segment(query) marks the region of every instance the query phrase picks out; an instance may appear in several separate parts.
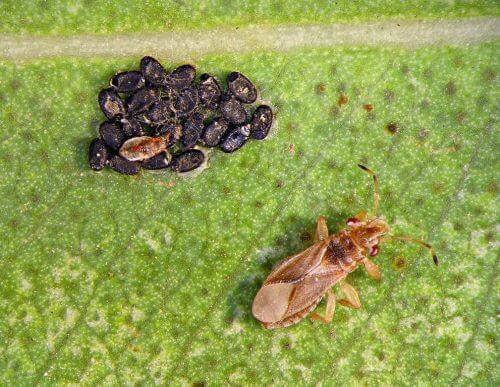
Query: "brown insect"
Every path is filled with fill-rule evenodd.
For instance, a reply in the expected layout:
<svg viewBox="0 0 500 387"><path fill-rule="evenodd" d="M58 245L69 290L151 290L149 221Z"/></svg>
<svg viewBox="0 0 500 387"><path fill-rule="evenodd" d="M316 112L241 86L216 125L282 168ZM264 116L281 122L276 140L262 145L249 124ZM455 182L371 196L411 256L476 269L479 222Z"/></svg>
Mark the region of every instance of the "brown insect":
<svg viewBox="0 0 500 387"><path fill-rule="evenodd" d="M362 165L358 166L371 175L374 183L374 200L372 216L363 211L354 217L347 220L348 228L337 234L329 235L325 217L318 217L314 244L303 252L287 258L278 264L263 283L254 300L252 308L253 315L267 329L286 327L300 321L313 311L324 295L328 295L325 316L313 312L310 318L327 323L331 322L335 309L336 299L331 289L338 282L344 297L338 301L343 306L358 309L361 305L357 291L345 281L347 275L363 265L370 276L377 280L380 280L380 269L367 257L378 255L380 243L392 240L410 241L421 245L429 250L432 255L435 265L439 264L437 257L431 245L421 240L409 237L387 235L389 228L386 222L378 217L377 212L380 195L377 177L374 172Z"/></svg>
<svg viewBox="0 0 500 387"><path fill-rule="evenodd" d="M121 147L119 151L120 156L130 161L140 161L148 159L157 155L162 152L166 151L169 141L169 134L165 136L152 137L145 136L132 138L126 141Z"/></svg>

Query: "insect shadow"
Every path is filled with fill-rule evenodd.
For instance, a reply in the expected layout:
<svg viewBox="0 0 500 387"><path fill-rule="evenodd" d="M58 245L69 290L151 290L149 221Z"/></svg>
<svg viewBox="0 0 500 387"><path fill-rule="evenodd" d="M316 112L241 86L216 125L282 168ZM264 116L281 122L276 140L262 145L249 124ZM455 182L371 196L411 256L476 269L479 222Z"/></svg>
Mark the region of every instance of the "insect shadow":
<svg viewBox="0 0 500 387"><path fill-rule="evenodd" d="M236 320L243 324L251 326L257 326L258 322L252 317L252 306L253 300L260 287L275 265L286 257L299 253L314 243L314 236L316 224L316 219L308 218L299 218L291 216L282 223L286 225L286 231L277 238L271 246L265 247L263 246L252 255L252 262L249 271L253 274L249 274L239 279L236 286L229 293L227 299L228 306L225 318L229 324ZM335 213L325 214L330 233L336 233L345 227L345 220L353 215L342 212L333 212Z"/></svg>

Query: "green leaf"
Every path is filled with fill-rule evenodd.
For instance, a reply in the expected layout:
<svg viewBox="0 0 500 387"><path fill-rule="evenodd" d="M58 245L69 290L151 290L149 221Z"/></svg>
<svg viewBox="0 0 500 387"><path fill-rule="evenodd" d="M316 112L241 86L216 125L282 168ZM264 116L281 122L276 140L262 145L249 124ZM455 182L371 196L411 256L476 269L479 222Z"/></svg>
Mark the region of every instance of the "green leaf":
<svg viewBox="0 0 500 387"><path fill-rule="evenodd" d="M170 383L322 385L499 384L496 311L499 291L497 226L498 220L498 42L459 47L385 48L351 47L207 55L195 63L199 72L212 72L221 78L234 69L248 75L277 113L276 134L264 142L252 141L234 155L213 152L208 170L193 178L181 178L171 174L144 173L134 178L107 170L97 173L87 167L87 149L103 116L97 105L97 93L117 70L137 68L139 58L109 59L53 58L22 63L0 62L0 198L2 246L0 253L0 384L136 384ZM338 307L332 324L324 325L305 320L287 329L265 331L251 316L252 299L274 263L309 246L317 216L326 215L331 233L342 230L346 218L371 207L373 190L369 177L355 166L361 162L378 172L382 195L380 212L396 234L423 238L434 245L442 264L436 269L427 251L407 243L384 244L376 261L382 269L382 282L376 283L360 269L348 277L359 292L362 306L358 311ZM43 33L72 32L63 22L43 27ZM89 32L104 13L97 12L81 29ZM346 94L349 103L338 107L339 95ZM398 124L393 136L385 128L390 123ZM169 69L178 64L159 58ZM371 103L375 109L368 113L362 105ZM109 24L102 31L121 31ZM276 21L288 21L275 10ZM224 15L220 5L213 15Z"/></svg>

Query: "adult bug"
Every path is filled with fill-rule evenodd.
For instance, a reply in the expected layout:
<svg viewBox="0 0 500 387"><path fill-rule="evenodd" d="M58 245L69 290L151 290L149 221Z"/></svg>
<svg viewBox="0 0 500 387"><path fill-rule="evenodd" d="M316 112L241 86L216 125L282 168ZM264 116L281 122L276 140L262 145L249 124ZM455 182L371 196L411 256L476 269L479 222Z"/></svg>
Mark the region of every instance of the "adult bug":
<svg viewBox="0 0 500 387"><path fill-rule="evenodd" d="M313 312L310 318L327 323L331 322L335 310L336 298L331 289L338 282L344 297L338 301L341 305L357 309L361 306L357 291L345 281L346 276L362 265L373 279L380 279L380 268L367 257L378 255L380 244L387 241L396 240L414 242L429 250L436 265L440 264L431 245L421 240L410 237L385 235L389 232L389 225L377 215L378 205L380 196L377 175L362 164L358 166L372 176L374 185L374 201L371 215L363 211L354 217L347 220L348 228L337 234L329 235L325 217L318 217L314 244L302 252L287 258L278 264L269 275L255 297L252 308L253 315L267 329L285 327L297 323L311 313L325 294L328 296L325 316Z"/></svg>

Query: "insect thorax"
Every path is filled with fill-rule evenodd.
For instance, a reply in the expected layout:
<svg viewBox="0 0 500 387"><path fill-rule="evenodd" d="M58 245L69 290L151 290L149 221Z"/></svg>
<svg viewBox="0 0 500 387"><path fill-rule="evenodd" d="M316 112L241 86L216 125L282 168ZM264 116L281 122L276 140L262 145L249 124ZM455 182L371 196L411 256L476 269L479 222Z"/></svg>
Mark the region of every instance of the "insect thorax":
<svg viewBox="0 0 500 387"><path fill-rule="evenodd" d="M337 235L332 236L327 249L327 259L333 264L339 265L344 270L348 272L354 270L357 265L357 261L363 258L362 253L358 246L353 242L348 232L344 231Z"/></svg>

